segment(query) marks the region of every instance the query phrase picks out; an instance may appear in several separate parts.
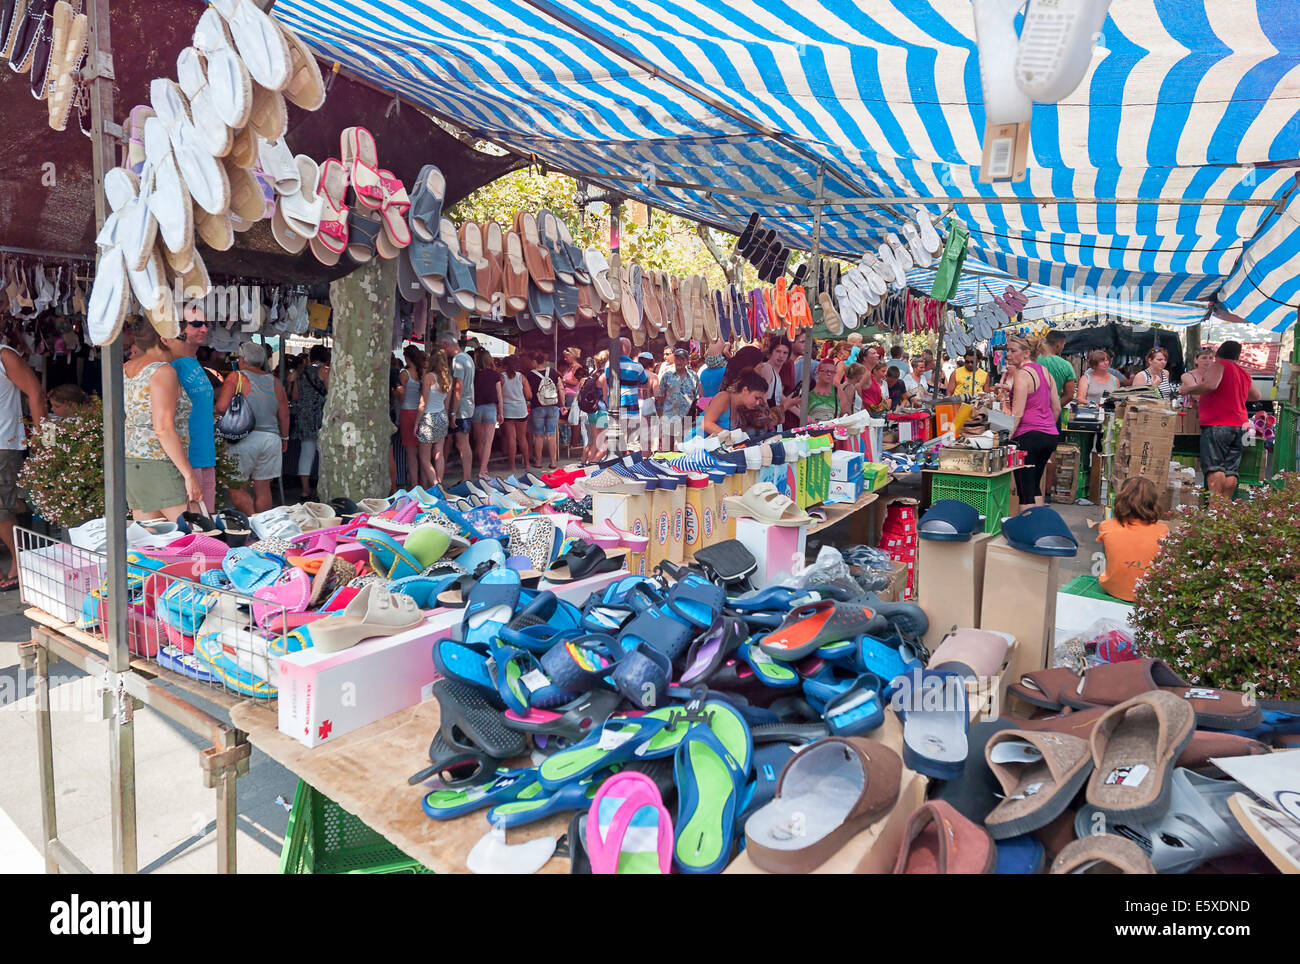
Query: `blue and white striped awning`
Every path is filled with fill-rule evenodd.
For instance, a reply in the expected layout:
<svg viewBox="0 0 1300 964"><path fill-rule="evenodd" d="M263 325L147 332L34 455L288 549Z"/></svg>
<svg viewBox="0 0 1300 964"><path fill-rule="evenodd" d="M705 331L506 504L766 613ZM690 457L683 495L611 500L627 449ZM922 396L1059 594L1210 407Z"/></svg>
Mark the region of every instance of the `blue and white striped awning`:
<svg viewBox="0 0 1300 964"><path fill-rule="evenodd" d="M1114 288L1100 291L1070 290L1033 283L1026 284L1005 273L967 260L956 291L949 303L961 308L965 313L1003 293L1009 284L1024 291L1029 303L1022 316L1026 320L1052 319L1060 316L1087 313L1097 317L1173 327L1186 327L1200 323L1207 318L1207 306L1196 303L1157 302L1149 300L1146 293L1137 289ZM925 293L932 288L936 271L932 269L913 269L907 273L909 285Z"/></svg>
<svg viewBox="0 0 1300 964"><path fill-rule="evenodd" d="M971 260L1025 281L1086 296L1121 288L1149 302L1207 306L1274 329L1293 324L1300 299L1300 218L1295 178L1300 149L1300 21L1294 0L1115 0L1088 75L1069 99L1033 108L1029 176L1018 184L978 184L983 108L970 0L728 0L355 0L279 0L273 11L326 57L484 137L568 171L584 171L648 203L735 231L756 206L792 247L810 247L817 169L824 162L828 197L1270 198L1285 209L1207 204L1135 206L1109 203L957 205L971 232ZM908 210L847 202L825 208L823 249L855 258L897 227ZM782 196L781 205L665 185L664 181Z"/></svg>

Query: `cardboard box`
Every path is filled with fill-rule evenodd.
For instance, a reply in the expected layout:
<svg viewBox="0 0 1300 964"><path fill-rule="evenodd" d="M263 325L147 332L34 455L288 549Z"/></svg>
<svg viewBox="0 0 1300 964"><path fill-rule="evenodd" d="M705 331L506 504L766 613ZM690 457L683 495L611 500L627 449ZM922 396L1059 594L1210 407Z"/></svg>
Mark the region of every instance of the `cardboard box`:
<svg viewBox="0 0 1300 964"><path fill-rule="evenodd" d="M756 589L783 582L787 582L794 573L805 564L806 554L807 526L782 526L770 525L745 517L737 517L736 522L736 539L746 547L758 563L758 569L751 577L751 581Z"/></svg>
<svg viewBox="0 0 1300 964"><path fill-rule="evenodd" d="M414 705L431 696L431 683L439 677L432 661L432 643L457 633L463 619L463 610L438 609L431 612L420 626L396 635L365 640L351 648L334 654L308 648L278 658L278 730L311 748ZM624 570L570 583L556 584L541 583L562 599L580 606L590 594L627 575Z"/></svg>
<svg viewBox="0 0 1300 964"><path fill-rule="evenodd" d="M684 557L687 562L694 558L694 552L706 545L719 541L718 532L718 497L720 485L709 484L697 487L688 487L686 494L684 533Z"/></svg>
<svg viewBox="0 0 1300 964"><path fill-rule="evenodd" d="M987 546L979 628L1011 634L1017 639L1016 659L1008 678L1018 679L1026 673L1049 667L1054 639L1056 598L1060 557L1046 556L1023 552L1011 547L1000 534Z"/></svg>
<svg viewBox="0 0 1300 964"><path fill-rule="evenodd" d="M99 589L105 577L105 564L101 555L69 544L53 543L19 552L18 565L22 601L67 623L75 623L80 616L83 600L93 591Z"/></svg>
<svg viewBox="0 0 1300 964"><path fill-rule="evenodd" d="M891 575L888 587L877 594L882 601L890 602L899 601L903 599L908 580L909 568L906 562L900 561L891 561Z"/></svg>
<svg viewBox="0 0 1300 964"><path fill-rule="evenodd" d="M837 451L832 453L830 477L832 481L854 481L862 478L864 462L861 453L846 451Z"/></svg>
<svg viewBox="0 0 1300 964"><path fill-rule="evenodd" d="M830 480L826 503L853 503L860 499L864 491L862 477L850 481Z"/></svg>
<svg viewBox="0 0 1300 964"><path fill-rule="evenodd" d="M918 547L916 586L918 590L918 602L930 621L930 628L924 639L927 648L933 648L954 626L975 627L980 626L987 549L995 536L990 533L975 533L967 543L920 539Z"/></svg>
<svg viewBox="0 0 1300 964"><path fill-rule="evenodd" d="M680 485L675 489L671 490L659 488L650 493L650 512L649 527L650 539L646 556L647 571L653 571L659 562L666 560L680 562L682 558L673 559L673 530L674 518L684 519L686 498L685 486Z"/></svg>

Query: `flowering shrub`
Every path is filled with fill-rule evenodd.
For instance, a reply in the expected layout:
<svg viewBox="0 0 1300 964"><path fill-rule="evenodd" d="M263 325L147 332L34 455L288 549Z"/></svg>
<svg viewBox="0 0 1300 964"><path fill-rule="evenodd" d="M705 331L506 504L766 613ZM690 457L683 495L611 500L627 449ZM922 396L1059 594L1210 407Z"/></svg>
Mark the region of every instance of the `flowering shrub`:
<svg viewBox="0 0 1300 964"><path fill-rule="evenodd" d="M50 524L69 528L104 514L104 488L102 406L98 397L91 397L77 415L58 422L46 420L39 430L28 430L28 456L17 479L27 493L27 500L35 511Z"/></svg>
<svg viewBox="0 0 1300 964"><path fill-rule="evenodd" d="M92 396L77 415L58 422L46 421L39 431L28 428L28 455L19 476L19 484L26 490L28 502L41 517L53 525L69 528L104 515L104 465L102 419L102 403L98 397ZM237 481L237 461L226 449L225 440L217 436L216 484L218 493ZM216 506L207 506L209 512L216 512Z"/></svg>
<svg viewBox="0 0 1300 964"><path fill-rule="evenodd" d="M1184 513L1184 524L1163 541L1161 551L1138 586L1134 615L1140 652L1144 655L1162 658L1195 683L1242 690L1252 689L1259 698L1300 699L1300 492L1300 475L1286 474L1282 486L1250 501L1212 500L1208 508Z"/></svg>

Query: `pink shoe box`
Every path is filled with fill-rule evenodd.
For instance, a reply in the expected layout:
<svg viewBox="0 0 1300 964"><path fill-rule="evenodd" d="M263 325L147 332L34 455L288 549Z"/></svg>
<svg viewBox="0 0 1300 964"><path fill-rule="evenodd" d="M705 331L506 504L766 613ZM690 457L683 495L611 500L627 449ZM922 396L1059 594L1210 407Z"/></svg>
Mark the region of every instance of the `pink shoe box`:
<svg viewBox="0 0 1300 964"><path fill-rule="evenodd" d="M752 584L757 589L788 580L795 571L805 563L807 527L778 526L768 525L750 518L736 517L736 539L746 547L758 563L758 569L751 577Z"/></svg>
<svg viewBox="0 0 1300 964"><path fill-rule="evenodd" d="M421 625L396 635L365 640L342 652L332 653L308 649L288 654L278 660L279 679L278 730L311 748L415 705L431 697L431 685L438 675L432 661L433 642L458 633L464 610L440 608L430 611ZM560 598L580 606L591 593L628 574L623 570L569 583L546 585Z"/></svg>

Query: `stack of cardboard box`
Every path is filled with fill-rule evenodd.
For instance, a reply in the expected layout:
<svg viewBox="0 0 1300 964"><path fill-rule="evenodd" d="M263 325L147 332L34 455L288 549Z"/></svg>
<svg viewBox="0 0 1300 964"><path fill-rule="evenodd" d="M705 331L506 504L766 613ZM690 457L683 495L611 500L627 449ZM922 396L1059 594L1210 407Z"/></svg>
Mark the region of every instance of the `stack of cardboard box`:
<svg viewBox="0 0 1300 964"><path fill-rule="evenodd" d="M1179 416L1169 408L1154 402L1134 402L1127 405L1123 417L1123 424L1114 460L1111 482L1112 491L1117 492L1125 480L1131 477L1142 477L1151 480L1161 492L1167 488L1169 465L1173 450L1174 435L1179 422Z"/></svg>
<svg viewBox="0 0 1300 964"><path fill-rule="evenodd" d="M1051 494L1051 501L1058 503L1073 504L1075 500L1080 462L1080 451L1077 445L1063 444L1057 447L1053 456L1056 465Z"/></svg>

